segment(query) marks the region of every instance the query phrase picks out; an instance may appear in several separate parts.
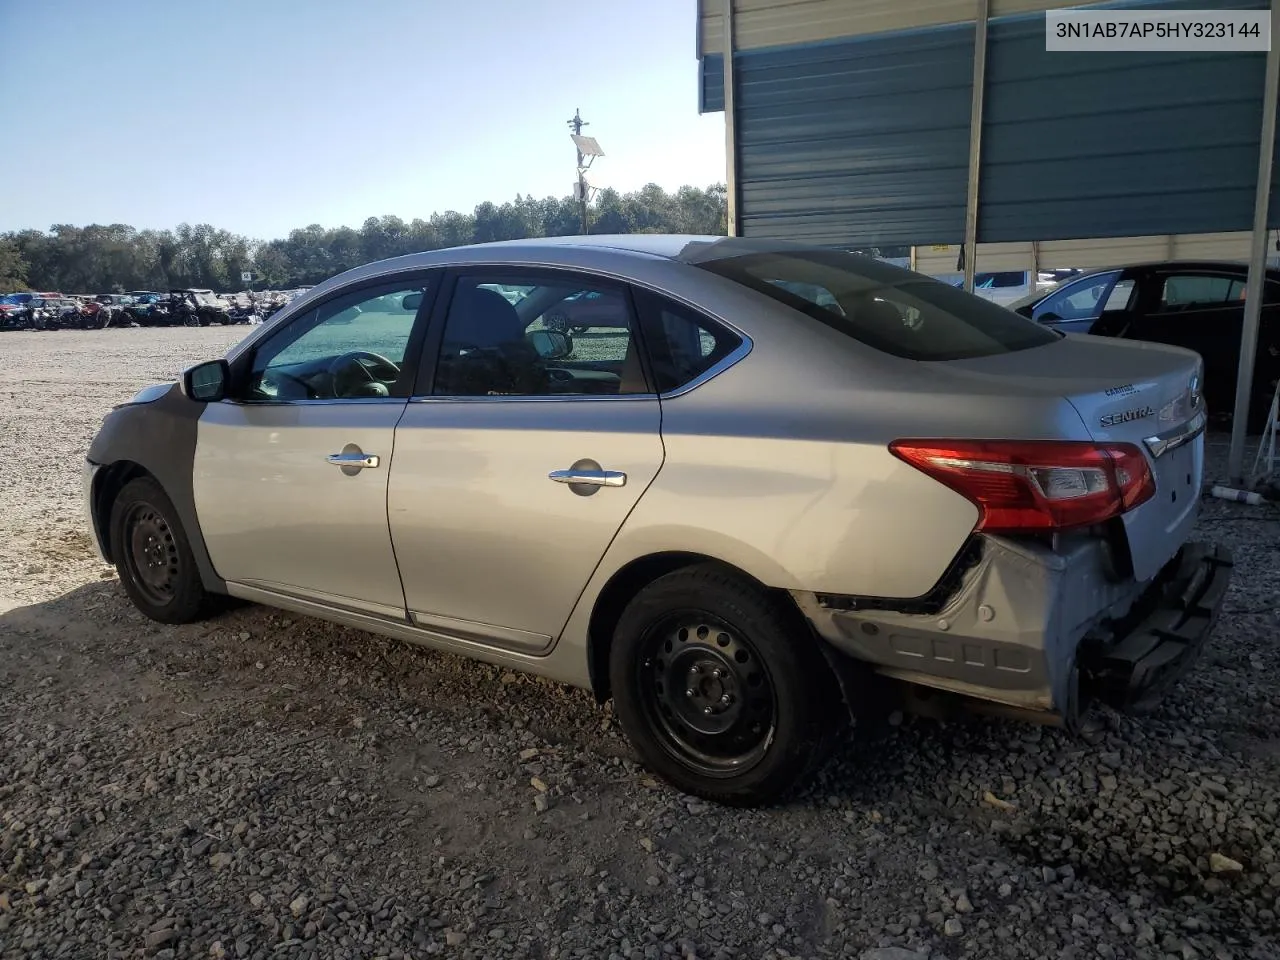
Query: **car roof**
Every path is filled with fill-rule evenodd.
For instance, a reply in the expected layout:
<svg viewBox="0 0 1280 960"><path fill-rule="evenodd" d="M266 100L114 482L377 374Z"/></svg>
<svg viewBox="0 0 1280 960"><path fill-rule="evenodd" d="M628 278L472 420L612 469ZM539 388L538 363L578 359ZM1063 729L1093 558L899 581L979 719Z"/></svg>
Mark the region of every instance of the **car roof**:
<svg viewBox="0 0 1280 960"><path fill-rule="evenodd" d="M569 248L582 248L605 249L619 252L675 259L691 243L703 243L726 239L722 237L697 235L657 234L603 234L597 235L529 238L460 246L432 252L437 253L468 251L500 251L504 249L520 250L523 254L539 251L562 252Z"/></svg>
<svg viewBox="0 0 1280 960"><path fill-rule="evenodd" d="M1242 261L1222 260L1178 260L1174 261L1149 261L1102 267L1084 271L1075 277L1068 278L1073 281L1081 278L1119 270L1138 272L1197 271L1243 270L1247 271L1248 264ZM1280 278L1280 269L1268 266L1267 273L1270 278Z"/></svg>
<svg viewBox="0 0 1280 960"><path fill-rule="evenodd" d="M561 267L571 269L615 269L623 276L643 262L661 261L694 264L753 253L830 250L834 248L776 240L688 234L603 234L599 235L515 239L437 249L367 263L327 279L293 299L288 306L306 307L346 284L412 270L456 266ZM867 257L868 264L896 272L907 272Z"/></svg>
<svg viewBox="0 0 1280 960"><path fill-rule="evenodd" d="M720 235L676 234L604 234L598 235L527 238L456 246L406 255L382 263L388 265L394 262L397 268L411 268L418 265L431 266L442 262L491 261L494 254L515 254L513 261L527 261L539 256L567 263L573 262L575 252L593 252L624 257L647 257L694 262L731 256L765 252L831 249L815 245L768 239L732 238Z"/></svg>

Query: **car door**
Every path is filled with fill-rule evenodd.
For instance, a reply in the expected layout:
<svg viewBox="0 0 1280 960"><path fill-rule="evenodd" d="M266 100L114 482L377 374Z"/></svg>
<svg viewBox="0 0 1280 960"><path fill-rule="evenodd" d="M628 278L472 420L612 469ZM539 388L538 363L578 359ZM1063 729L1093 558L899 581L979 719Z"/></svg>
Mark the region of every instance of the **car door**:
<svg viewBox="0 0 1280 960"><path fill-rule="evenodd" d="M1242 329L1245 285L1244 278L1226 271L1187 270L1153 272L1148 300L1123 337L1186 347L1200 354L1204 362L1204 391L1215 412L1226 412L1231 407L1238 366L1240 336Z"/></svg>
<svg viewBox="0 0 1280 960"><path fill-rule="evenodd" d="M1133 280L1117 270L1085 276L1066 283L1035 304L1030 313L1032 319L1065 333L1102 333L1100 320L1116 316L1129 308L1134 288Z"/></svg>
<svg viewBox="0 0 1280 960"><path fill-rule="evenodd" d="M233 398L209 405L200 420L194 470L194 491L199 522L215 568L224 579L258 589L352 610L403 619L404 598L387 524L386 497L395 426L404 412L419 359L432 278L420 273L346 289L296 314L239 359L232 371Z"/></svg>
<svg viewBox="0 0 1280 960"><path fill-rule="evenodd" d="M553 269L474 269L463 270L450 278L451 294L437 306L417 390L396 432L396 451L388 496L389 519L410 618L421 627L506 650L536 654L550 647L616 532L663 464L659 401L646 380L631 295L624 284L587 274ZM590 296L620 319L619 324L570 336L547 329L547 321L565 315L564 303Z"/></svg>

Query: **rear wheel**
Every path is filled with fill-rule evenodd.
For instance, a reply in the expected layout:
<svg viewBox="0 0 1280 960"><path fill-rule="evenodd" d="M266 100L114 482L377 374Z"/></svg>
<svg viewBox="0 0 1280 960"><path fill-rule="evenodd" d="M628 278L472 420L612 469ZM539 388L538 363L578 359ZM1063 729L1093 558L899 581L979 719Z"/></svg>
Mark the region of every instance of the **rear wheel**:
<svg viewBox="0 0 1280 960"><path fill-rule="evenodd" d="M209 610L210 598L203 587L189 542L178 518L176 508L157 482L147 476L129 482L121 491L112 507L110 526L110 543L117 570L127 594L138 609L151 619L168 624L188 623L202 618Z"/></svg>
<svg viewBox="0 0 1280 960"><path fill-rule="evenodd" d="M758 586L711 563L683 569L660 578L641 591L626 608L616 629L610 662L612 692L621 724L646 765L683 791L720 802L745 806L771 803L787 795L824 760L844 721L834 677L804 624Z"/></svg>

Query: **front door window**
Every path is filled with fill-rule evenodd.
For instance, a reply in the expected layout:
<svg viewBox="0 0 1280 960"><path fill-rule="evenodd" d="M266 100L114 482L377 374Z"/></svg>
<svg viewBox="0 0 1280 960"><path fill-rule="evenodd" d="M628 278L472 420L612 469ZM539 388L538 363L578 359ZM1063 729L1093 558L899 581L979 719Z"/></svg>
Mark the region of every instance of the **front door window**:
<svg viewBox="0 0 1280 960"><path fill-rule="evenodd" d="M1106 307L1110 307L1107 296L1118 275L1115 271L1088 277L1069 283L1042 300L1033 310L1032 318L1040 322L1073 321L1097 319Z"/></svg>
<svg viewBox="0 0 1280 960"><path fill-rule="evenodd" d="M348 400L407 396L408 386L404 370L410 335L427 290L425 280L364 289L326 302L304 313L265 341L254 353L246 399L255 402L290 402L343 399Z"/></svg>

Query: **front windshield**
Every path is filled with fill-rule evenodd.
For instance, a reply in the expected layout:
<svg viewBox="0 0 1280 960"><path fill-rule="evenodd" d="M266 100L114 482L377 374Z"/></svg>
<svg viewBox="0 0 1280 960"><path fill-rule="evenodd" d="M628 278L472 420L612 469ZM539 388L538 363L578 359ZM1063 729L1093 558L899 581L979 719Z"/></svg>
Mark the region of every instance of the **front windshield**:
<svg viewBox="0 0 1280 960"><path fill-rule="evenodd" d="M850 337L891 355L919 361L942 361L981 357L1029 349L1057 341L1057 335L1009 310L951 286L863 256L834 251L796 247L697 260L694 265L741 284L805 314Z"/></svg>

